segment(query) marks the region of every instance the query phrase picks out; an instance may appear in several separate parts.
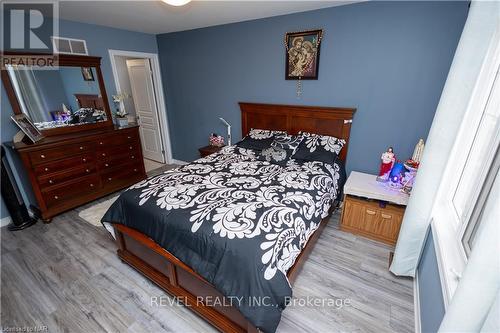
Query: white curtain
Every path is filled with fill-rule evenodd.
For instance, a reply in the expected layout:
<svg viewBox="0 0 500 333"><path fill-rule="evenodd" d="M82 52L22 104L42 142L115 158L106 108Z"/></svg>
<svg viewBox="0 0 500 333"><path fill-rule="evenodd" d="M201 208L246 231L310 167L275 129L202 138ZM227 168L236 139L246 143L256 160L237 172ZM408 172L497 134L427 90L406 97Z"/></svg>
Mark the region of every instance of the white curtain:
<svg viewBox="0 0 500 333"><path fill-rule="evenodd" d="M472 1L468 17L453 60L430 131L421 164L402 224L392 264L390 269L394 274L404 276L414 276L425 237L426 231L430 222L432 209L443 174L458 131L465 113L477 79L488 50L493 40L495 31L499 25L499 16L500 2L492 1Z"/></svg>

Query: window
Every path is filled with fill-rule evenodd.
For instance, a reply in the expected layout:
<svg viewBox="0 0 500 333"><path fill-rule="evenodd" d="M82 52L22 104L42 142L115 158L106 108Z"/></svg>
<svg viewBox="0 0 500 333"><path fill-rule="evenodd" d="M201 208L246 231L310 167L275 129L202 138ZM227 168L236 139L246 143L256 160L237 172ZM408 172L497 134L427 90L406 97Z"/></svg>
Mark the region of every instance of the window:
<svg viewBox="0 0 500 333"><path fill-rule="evenodd" d="M475 205L469 220L464 229L462 237L462 245L468 258L469 257L475 242L476 234L482 219L482 215L492 187L498 175L500 168L500 149L497 147L495 158L489 171L483 186L479 194L478 199Z"/></svg>
<svg viewBox="0 0 500 333"><path fill-rule="evenodd" d="M475 237L480 225L483 211L492 186L498 174L499 162L500 128L500 44L497 38L483 62L482 68L474 84L463 119L460 119L460 127L444 173L431 215L432 219L432 229L435 243L444 301L446 307L452 298L467 264L468 257L474 248Z"/></svg>

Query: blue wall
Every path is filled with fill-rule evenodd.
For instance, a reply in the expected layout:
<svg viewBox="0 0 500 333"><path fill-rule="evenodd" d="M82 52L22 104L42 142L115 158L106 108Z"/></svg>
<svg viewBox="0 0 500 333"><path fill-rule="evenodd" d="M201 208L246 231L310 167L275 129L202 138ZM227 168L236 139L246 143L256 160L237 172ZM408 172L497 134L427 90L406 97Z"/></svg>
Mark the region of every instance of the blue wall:
<svg viewBox="0 0 500 333"><path fill-rule="evenodd" d="M156 39L154 35L118 29L63 20L60 20L59 27L59 32L60 36L69 38L84 39L87 41L87 47L90 55L102 57L101 66L109 101L111 101L111 95L116 94L115 85L112 72L108 49L135 51L153 53L158 53ZM1 142L11 141L14 135L18 131L18 127L11 121L12 109L7 97L5 90L2 83L1 92L0 135ZM26 175L22 166L15 157L10 156L11 160L15 160L15 172L18 179L23 185L25 199L31 203L35 203L33 195L30 190ZM0 218L9 216L2 199L0 207Z"/></svg>
<svg viewBox="0 0 500 333"><path fill-rule="evenodd" d="M417 270L419 289L420 314L421 322L421 332L426 333L432 333L437 332L444 316L445 311L442 291L438 268L437 260L432 233L430 232L426 240Z"/></svg>
<svg viewBox="0 0 500 333"><path fill-rule="evenodd" d="M233 136L239 140L241 134L238 101L292 104L357 107L352 129L347 164L347 169L376 173L379 167L380 155L389 146L394 146L397 157L403 159L410 157L419 138L426 138L468 11L468 2L382 2L374 1L276 17L182 32L157 35L166 97L173 153L174 158L188 161L197 158L197 148L206 144L210 132L226 133L218 118L222 116L233 125ZM285 53L283 42L285 32L301 30L310 28L324 28L319 68L319 80L303 82L303 96L298 100L295 94L295 81L284 81Z"/></svg>

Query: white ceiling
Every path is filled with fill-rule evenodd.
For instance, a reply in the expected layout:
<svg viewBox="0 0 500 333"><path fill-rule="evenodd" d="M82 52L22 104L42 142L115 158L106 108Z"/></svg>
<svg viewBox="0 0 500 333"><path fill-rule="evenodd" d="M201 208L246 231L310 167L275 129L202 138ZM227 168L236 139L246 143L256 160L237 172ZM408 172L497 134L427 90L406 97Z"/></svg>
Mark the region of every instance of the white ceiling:
<svg viewBox="0 0 500 333"><path fill-rule="evenodd" d="M157 0L129 1L81 1L72 0L59 2L60 18L75 21L95 24L142 32L155 34L186 30L255 19L275 16L353 3L358 1L325 0L319 1L314 0L310 1L263 1L259 0L249 1L232 1L194 0L190 3L181 7L174 7Z"/></svg>

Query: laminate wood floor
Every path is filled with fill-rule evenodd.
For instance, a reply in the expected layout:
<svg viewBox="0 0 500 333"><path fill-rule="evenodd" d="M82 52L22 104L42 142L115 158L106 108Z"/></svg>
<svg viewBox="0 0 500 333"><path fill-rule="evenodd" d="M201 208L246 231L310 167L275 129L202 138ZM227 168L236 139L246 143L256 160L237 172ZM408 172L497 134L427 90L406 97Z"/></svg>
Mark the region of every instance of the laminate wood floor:
<svg viewBox="0 0 500 333"><path fill-rule="evenodd" d="M39 223L23 231L10 232L5 228L1 228L1 328L18 327L46 327L49 332L213 332L216 331L202 319L181 305L169 304L169 299L162 290L117 258L115 244L103 227L94 226L79 218L78 212L91 205L87 205L56 217L50 225ZM326 227L294 285L294 295L297 299L348 300L349 304L341 308L329 306L300 306L300 301L284 310L277 332L414 332L414 324L412 280L393 276L388 270L388 258L391 247L338 230L339 211ZM164 306L156 306L151 297L163 297Z"/></svg>

